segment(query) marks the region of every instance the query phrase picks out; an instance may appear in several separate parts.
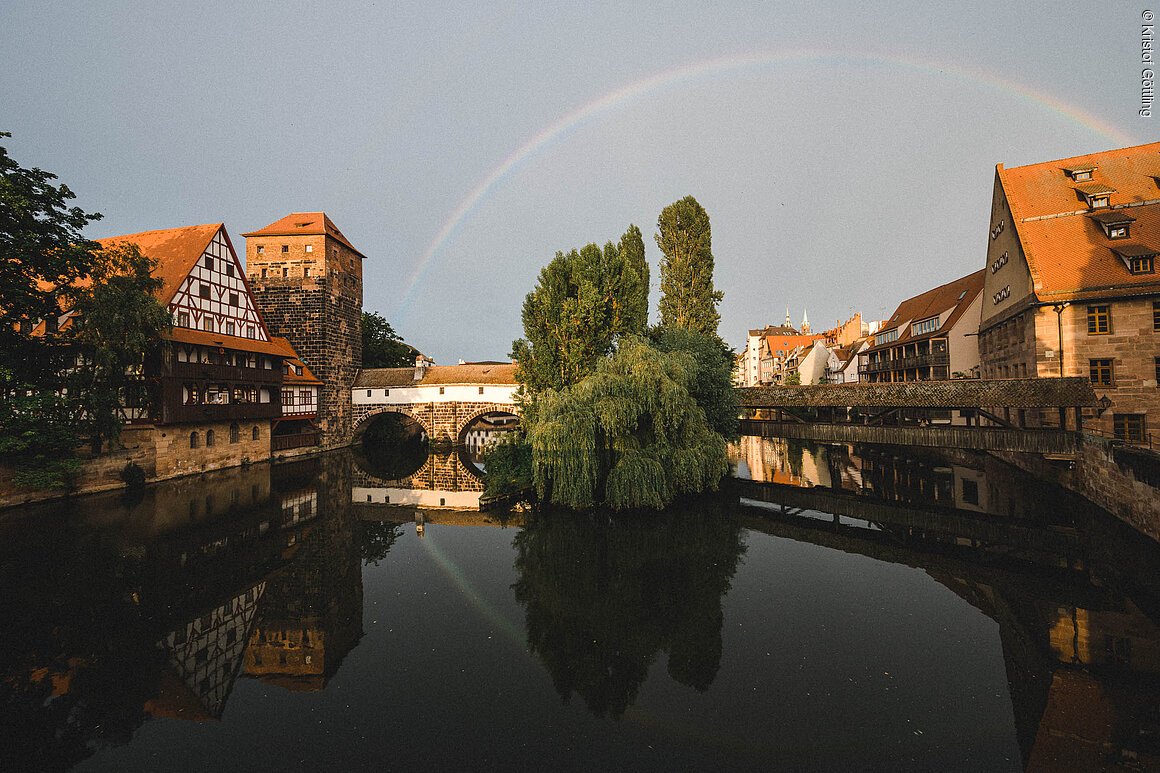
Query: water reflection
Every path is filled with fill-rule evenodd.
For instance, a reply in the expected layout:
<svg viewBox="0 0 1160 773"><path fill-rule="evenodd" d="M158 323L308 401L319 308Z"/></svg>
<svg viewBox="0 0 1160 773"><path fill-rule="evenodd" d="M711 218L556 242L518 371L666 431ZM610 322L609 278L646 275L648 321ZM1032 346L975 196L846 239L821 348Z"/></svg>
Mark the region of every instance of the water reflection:
<svg viewBox="0 0 1160 773"><path fill-rule="evenodd" d="M566 701L576 693L594 715L619 717L632 704L659 653L666 653L668 674L676 681L701 692L708 688L716 676L722 652L722 601L744 551L740 527L721 502L705 502L656 517L627 519L614 522L598 518L576 518L563 513L545 513L531 520L515 538L519 579L514 587L516 598L524 608L528 647L548 670L558 693Z"/></svg>
<svg viewBox="0 0 1160 773"><path fill-rule="evenodd" d="M717 496L656 516L627 518L547 512L512 519L448 506L422 507L422 496L473 494L477 479L451 454L427 456L402 479L378 479L348 453L273 468L261 465L154 486L135 502L112 494L28 510L0 521L0 653L0 725L5 732L0 769L64 770L113 746L137 744L160 756L170 738L198 748L218 743L226 768L242 758L268 711L288 717L337 688L356 714L376 721L389 703L406 716L434 684L459 685L465 669L501 669L519 706L493 712L495 696L464 695L476 723L460 759L475 759L481 744L493 743L488 759L514 760L528 767L562 764L573 758L518 758L510 722L518 716L523 737L559 737L583 726L558 711L561 697L597 717L640 717L649 678L686 687L662 691L680 725L665 739L676 745L725 716L755 737L779 737L804 750L814 741L760 715L730 715L740 639L723 636L737 625L755 640L827 630L828 641L859 649L857 635L786 574L786 596L746 600L770 611L774 633L730 592L766 568L752 556L781 558L786 545L860 578L872 558L883 595L897 592L889 577L918 575L992 621L998 634L986 656L1005 670L1016 738L1027 770L1160 768L1160 557L1156 545L1086 504L986 456L747 439L736 447L740 479ZM454 635L462 604L453 595L470 585L525 627L523 639L510 652L488 639L478 645L478 661L408 650L416 639L436 643ZM917 608L910 619L872 618L904 655L934 657ZM621 722L599 726L622 744L608 766L630 767L653 736ZM163 734L137 732L151 718L218 721L232 732L198 733L172 721ZM420 755L434 740L418 721L408 734L390 736L396 750ZM368 608L386 598L396 631L375 640ZM450 528L455 537L417 539L404 525L418 519ZM784 676L758 660L744 661L745 677L776 684ZM323 768L337 765L320 743L298 763ZM819 670L805 676L822 696L842 689ZM970 700L942 683L913 688L942 692L948 705ZM435 562L423 587L409 586L419 561ZM894 696L877 711L905 713L912 705ZM245 701L247 682L277 688ZM724 755L721 764L754 765L754 757ZM521 526L504 532L457 526ZM420 673L422 679L392 681L399 673ZM309 722L350 722L320 714ZM440 591L443 572L456 579Z"/></svg>

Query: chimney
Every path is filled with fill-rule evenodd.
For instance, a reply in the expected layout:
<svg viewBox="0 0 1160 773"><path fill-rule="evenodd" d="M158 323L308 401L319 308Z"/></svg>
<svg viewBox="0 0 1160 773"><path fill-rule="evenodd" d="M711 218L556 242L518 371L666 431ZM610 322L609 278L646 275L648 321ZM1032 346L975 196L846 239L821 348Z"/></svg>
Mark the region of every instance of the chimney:
<svg viewBox="0 0 1160 773"><path fill-rule="evenodd" d="M434 361L421 354L417 354L415 362L414 381L417 382L421 381L424 377L426 369L434 364Z"/></svg>

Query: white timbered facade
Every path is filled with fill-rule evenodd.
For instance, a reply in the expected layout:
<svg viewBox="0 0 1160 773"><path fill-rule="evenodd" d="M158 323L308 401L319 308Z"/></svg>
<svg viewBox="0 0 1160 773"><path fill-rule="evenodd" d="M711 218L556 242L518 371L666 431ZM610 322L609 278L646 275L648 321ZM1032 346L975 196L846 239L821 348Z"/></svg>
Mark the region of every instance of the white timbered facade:
<svg viewBox="0 0 1160 773"><path fill-rule="evenodd" d="M270 336L256 308L242 267L224 230L221 226L176 289L169 306L176 327L226 335L260 341L270 341Z"/></svg>

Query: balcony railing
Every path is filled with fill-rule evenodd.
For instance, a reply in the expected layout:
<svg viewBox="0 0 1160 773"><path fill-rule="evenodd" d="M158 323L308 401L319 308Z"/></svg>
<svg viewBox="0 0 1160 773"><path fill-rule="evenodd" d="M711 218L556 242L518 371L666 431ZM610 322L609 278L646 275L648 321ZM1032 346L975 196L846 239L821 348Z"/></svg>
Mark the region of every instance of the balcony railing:
<svg viewBox="0 0 1160 773"><path fill-rule="evenodd" d="M172 367L172 375L177 378L202 381L268 383L279 383L283 379L280 371L273 369L241 367L209 363L173 362Z"/></svg>
<svg viewBox="0 0 1160 773"><path fill-rule="evenodd" d="M933 352L925 354L914 355L893 359L883 359L859 364L859 373L864 374L903 370L922 367L935 366L949 366L949 352Z"/></svg>

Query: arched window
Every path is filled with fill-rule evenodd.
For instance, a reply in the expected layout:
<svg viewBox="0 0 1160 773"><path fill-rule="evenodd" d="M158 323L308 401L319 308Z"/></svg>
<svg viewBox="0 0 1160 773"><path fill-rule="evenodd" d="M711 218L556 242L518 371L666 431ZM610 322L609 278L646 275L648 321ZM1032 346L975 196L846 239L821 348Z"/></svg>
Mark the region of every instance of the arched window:
<svg viewBox="0 0 1160 773"><path fill-rule="evenodd" d="M190 432L189 445L190 449L195 449L199 447L199 437L197 431Z"/></svg>
<svg viewBox="0 0 1160 773"><path fill-rule="evenodd" d="M213 430L207 430L205 440L206 447L210 447L214 446L215 442L215 434Z"/></svg>
<svg viewBox="0 0 1160 773"><path fill-rule="evenodd" d="M236 422L231 424L230 428L229 437L229 443L235 443L239 442L240 434L239 426Z"/></svg>
<svg viewBox="0 0 1160 773"><path fill-rule="evenodd" d="M252 440L258 440L260 436L260 431L258 426L254 425L252 429Z"/></svg>

